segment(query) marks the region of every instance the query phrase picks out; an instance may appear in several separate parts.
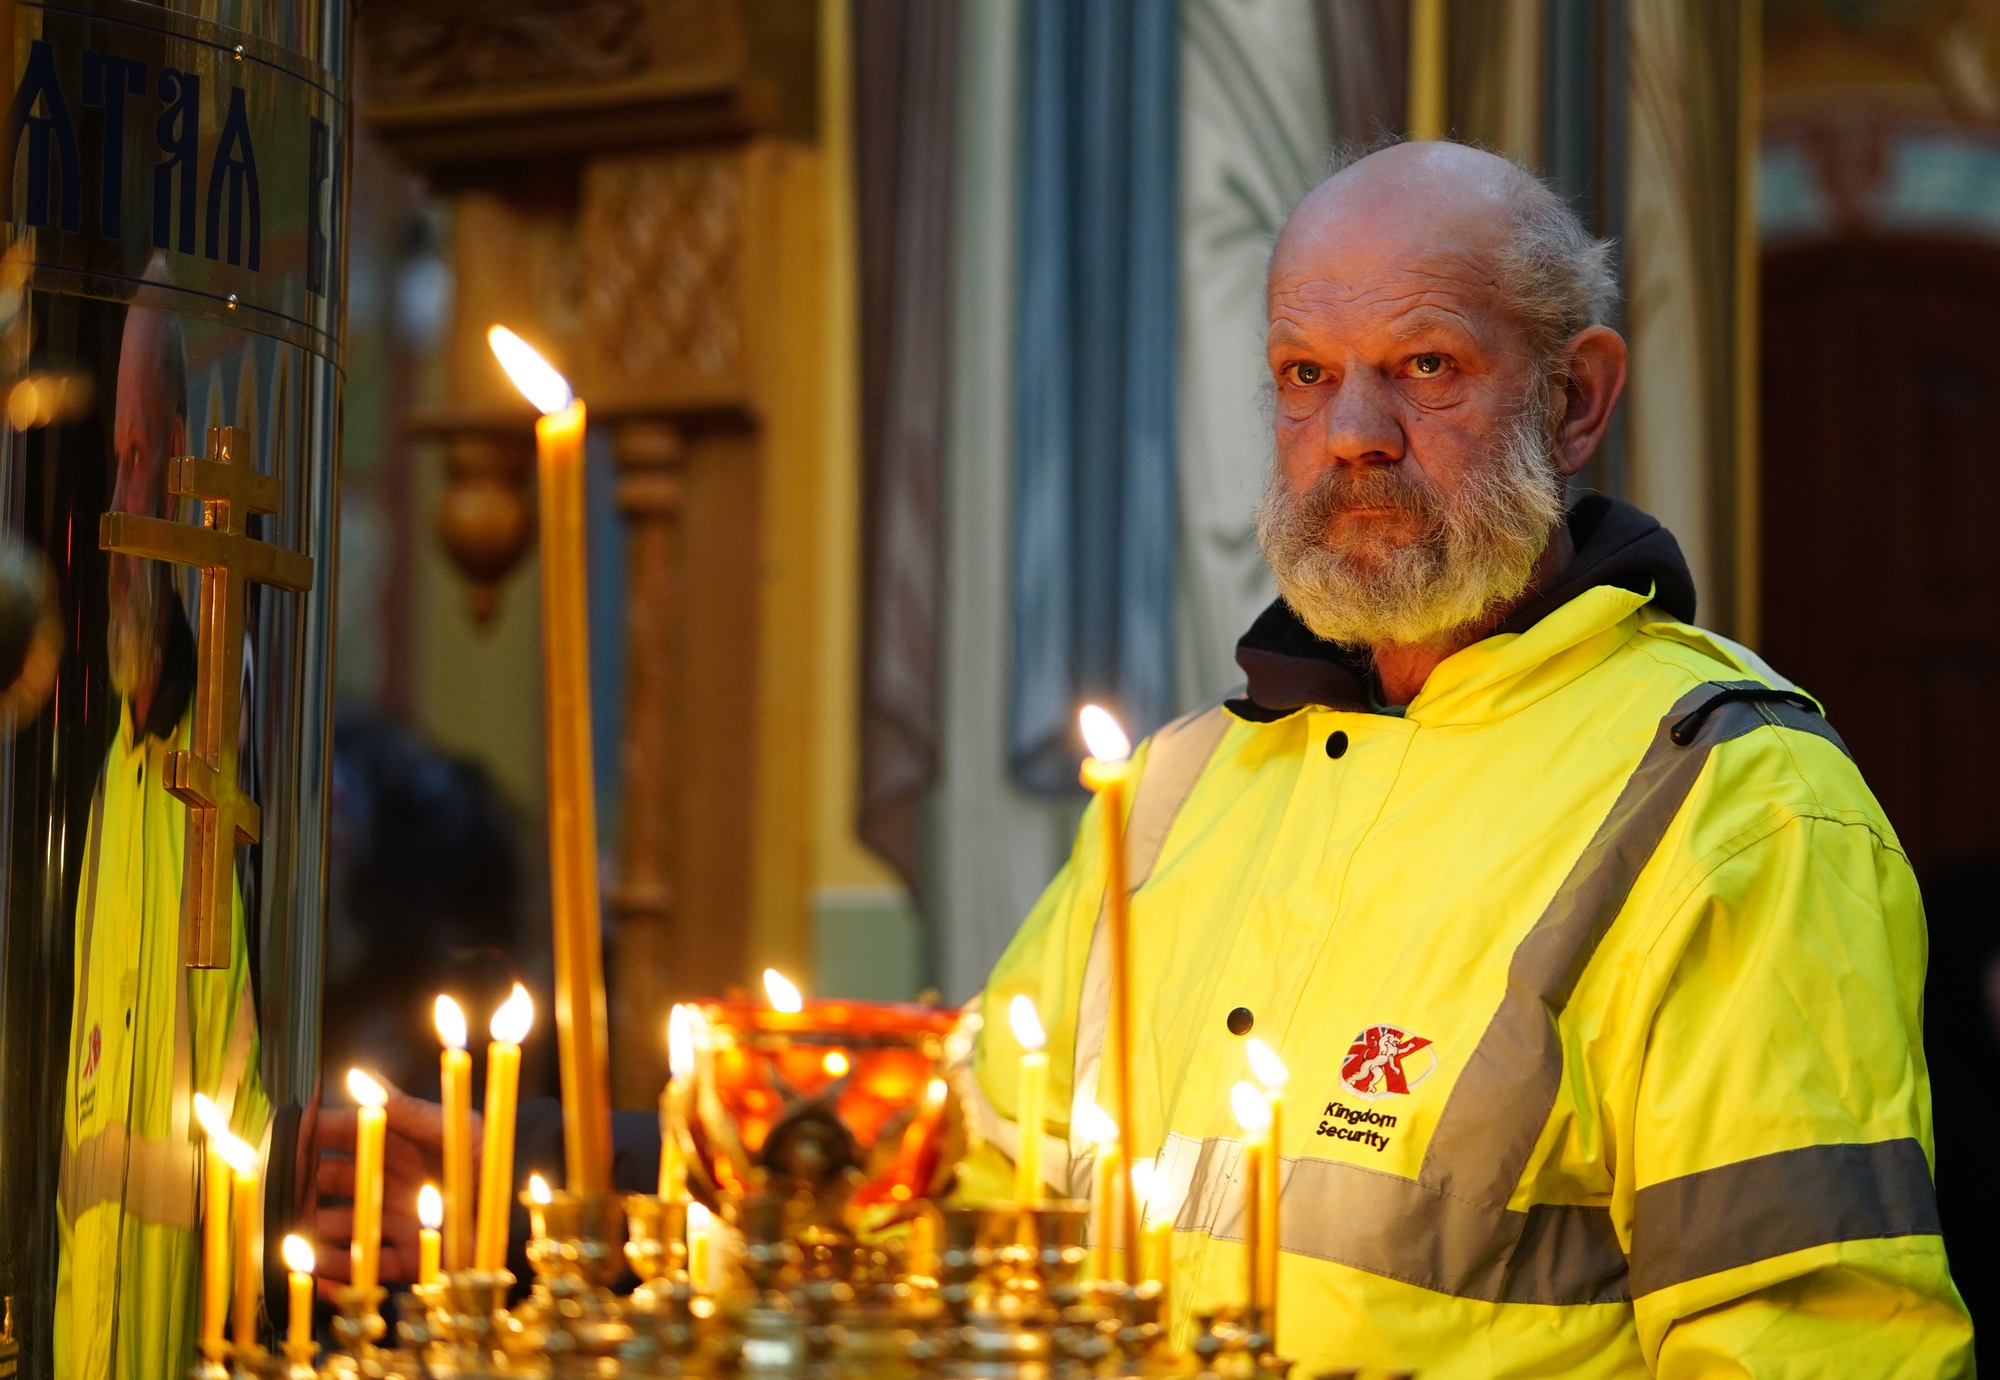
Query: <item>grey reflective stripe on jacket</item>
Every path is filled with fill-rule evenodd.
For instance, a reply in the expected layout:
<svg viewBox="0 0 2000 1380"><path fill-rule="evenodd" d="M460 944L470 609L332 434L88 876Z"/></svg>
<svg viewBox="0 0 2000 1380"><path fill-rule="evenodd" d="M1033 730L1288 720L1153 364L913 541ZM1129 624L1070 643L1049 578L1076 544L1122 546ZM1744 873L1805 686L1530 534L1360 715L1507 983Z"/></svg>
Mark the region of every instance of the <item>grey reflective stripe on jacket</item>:
<svg viewBox="0 0 2000 1380"><path fill-rule="evenodd" d="M1825 719L1781 698L1731 699L1726 692L1778 695L1755 681L1696 686L1669 711L1607 816L1511 959L1504 996L1448 1096L1416 1179L1334 1160L1305 1157L1283 1161L1280 1242L1286 1252L1332 1261L1455 1296L1500 1302L1601 1305L1719 1270L1827 1242L1936 1232L1934 1196L1922 1147L1912 1140L1801 1148L1652 1185L1636 1195L1633 1255L1628 1263L1606 1207L1538 1204L1523 1212L1507 1207L1559 1096L1565 1061L1557 1025L1571 994L1718 745L1770 725L1811 733L1846 749ZM1156 1171L1167 1201L1180 1203L1175 1228L1241 1240L1240 1142L1173 1135L1168 1137Z"/></svg>

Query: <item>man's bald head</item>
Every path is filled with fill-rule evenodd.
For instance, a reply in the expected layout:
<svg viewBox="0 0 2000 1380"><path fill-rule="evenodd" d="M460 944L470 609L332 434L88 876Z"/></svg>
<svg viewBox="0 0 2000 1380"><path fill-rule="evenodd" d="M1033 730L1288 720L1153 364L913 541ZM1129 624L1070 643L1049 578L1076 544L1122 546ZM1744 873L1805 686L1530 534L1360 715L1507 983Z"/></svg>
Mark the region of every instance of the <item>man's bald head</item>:
<svg viewBox="0 0 2000 1380"><path fill-rule="evenodd" d="M1280 235L1272 257L1269 287L1310 274L1336 249L1347 263L1409 263L1437 257L1456 257L1495 291L1500 309L1520 325L1541 368L1558 362L1563 344L1586 327L1609 324L1617 295L1609 241L1594 239L1565 201L1533 174L1503 157L1459 143L1427 142L1392 145L1342 166L1310 191L1296 206Z"/></svg>

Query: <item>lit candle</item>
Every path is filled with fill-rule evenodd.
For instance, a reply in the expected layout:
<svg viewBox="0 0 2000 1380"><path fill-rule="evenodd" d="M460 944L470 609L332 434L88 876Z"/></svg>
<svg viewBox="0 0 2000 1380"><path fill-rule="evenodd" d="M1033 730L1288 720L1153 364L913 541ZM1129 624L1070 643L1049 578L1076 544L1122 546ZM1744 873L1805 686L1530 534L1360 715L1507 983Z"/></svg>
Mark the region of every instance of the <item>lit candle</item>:
<svg viewBox="0 0 2000 1380"><path fill-rule="evenodd" d="M212 1176L208 1197L212 1217L204 1240L218 1248L205 1258L205 1271L218 1313L213 1322L212 1340L221 1341L220 1298L233 1277L234 1291L232 1340L239 1356L248 1356L255 1347L259 1288L255 1236L258 1214L258 1155L253 1148L231 1133L218 1107L202 1094L195 1094L194 1110L204 1129L210 1153L209 1166ZM209 1339L207 1307L211 1299L204 1297L204 1337ZM234 1239L228 1229L232 1215L235 1223Z"/></svg>
<svg viewBox="0 0 2000 1380"><path fill-rule="evenodd" d="M660 1100L660 1125L662 1140L658 1194L664 1201L678 1203L687 1202L687 1170L682 1141L688 1115L695 1068L695 1035L691 1008L677 1003L671 1010L668 1024L669 1080Z"/></svg>
<svg viewBox="0 0 2000 1380"><path fill-rule="evenodd" d="M533 1002L525 988L517 982L508 1000L497 1009L491 1021L479 1197L474 1269L495 1272L505 1267L513 1174L515 1116L522 1041L526 1038L533 1021Z"/></svg>
<svg viewBox="0 0 2000 1380"><path fill-rule="evenodd" d="M700 1202L691 1202L688 1207L686 1222L690 1285L696 1290L706 1292L712 1289L711 1273L712 1259L711 1224L712 1212Z"/></svg>
<svg viewBox="0 0 2000 1380"><path fill-rule="evenodd" d="M602 1192L611 1190L611 1131L594 785L591 736L584 498L585 409L563 378L526 343L502 326L489 329L489 343L516 386L543 415L537 422L545 732L555 986L555 1000L568 1184L574 1192Z"/></svg>
<svg viewBox="0 0 2000 1380"><path fill-rule="evenodd" d="M208 1096L198 1092L192 1097L195 1114L204 1129L207 1147L203 1216L203 1284L200 1320L200 1340L207 1355L215 1356L223 1343L231 1275L231 1259L229 1225L233 1173L222 1147L222 1139L229 1135L225 1119Z"/></svg>
<svg viewBox="0 0 2000 1380"><path fill-rule="evenodd" d="M763 980L772 1008L781 1013L794 1014L803 1010L803 996L798 986L776 970L767 967L763 975Z"/></svg>
<svg viewBox="0 0 2000 1380"><path fill-rule="evenodd" d="M248 1358L256 1351L261 1279L258 1258L259 1191L258 1156L252 1147L232 1135L223 1143L233 1174L233 1214L235 1225L234 1275L235 1291L232 1315L232 1339L239 1359Z"/></svg>
<svg viewBox="0 0 2000 1380"><path fill-rule="evenodd" d="M432 1284L440 1277L440 1230L445 1216L443 1199L435 1185L425 1184L420 1190L418 1198L418 1215L420 1227L418 1284Z"/></svg>
<svg viewBox="0 0 2000 1380"><path fill-rule="evenodd" d="M1086 704L1079 714L1079 726L1091 755L1082 763L1081 782L1097 794L1106 840L1106 908L1111 976L1105 1066L1111 1068L1114 1096L1112 1111L1116 1123L1130 1134L1135 1128L1132 1093L1132 1015L1131 1011L1129 891L1125 833L1125 797L1130 775L1131 742L1115 718L1100 706ZM1127 1240L1137 1241L1138 1229L1135 1201L1128 1180L1123 1202L1123 1234Z"/></svg>
<svg viewBox="0 0 2000 1380"><path fill-rule="evenodd" d="M355 1291L363 1297L379 1283L379 1259L384 1183L384 1162L387 1092L378 1082L359 1069L350 1069L347 1078L349 1090L358 1105L351 1249L351 1281Z"/></svg>
<svg viewBox="0 0 2000 1380"><path fill-rule="evenodd" d="M1080 1111L1078 1131L1095 1149L1092 1203L1092 1234L1097 1278L1107 1282L1116 1278L1114 1247L1118 1240L1119 1199L1122 1159L1118 1127L1105 1112L1094 1104L1085 1104Z"/></svg>
<svg viewBox="0 0 2000 1380"><path fill-rule="evenodd" d="M1260 1230L1263 1255L1258 1268L1266 1290L1264 1331L1275 1339L1277 1330L1280 1241L1280 1219L1283 1091L1290 1075L1285 1064L1269 1046L1254 1035L1246 1042L1246 1053L1253 1072L1263 1086L1269 1118L1266 1136L1268 1149L1263 1161L1259 1203L1261 1212Z"/></svg>
<svg viewBox="0 0 2000 1380"><path fill-rule="evenodd" d="M286 1235L283 1244L283 1255L289 1270L289 1309L288 1350L295 1355L311 1346L314 1253L310 1244L298 1235Z"/></svg>
<svg viewBox="0 0 2000 1380"><path fill-rule="evenodd" d="M1016 1120L1020 1141L1016 1162L1015 1198L1023 1204L1040 1203L1043 1191L1043 1129L1048 1071L1045 1033L1033 1000L1024 994L1016 994L1009 1004L1009 1022L1014 1035L1023 1050L1018 1071Z"/></svg>
<svg viewBox="0 0 2000 1380"><path fill-rule="evenodd" d="M948 1089L944 1078L931 1078L915 1113L904 1130L893 1172L892 1197L902 1202L921 1196L929 1186L935 1172L934 1157L930 1153L943 1115Z"/></svg>
<svg viewBox="0 0 2000 1380"><path fill-rule="evenodd" d="M1136 1160L1131 1167L1132 1182L1139 1199L1141 1221L1140 1276L1144 1281L1160 1285L1162 1316L1165 1316L1171 1286L1173 1221L1163 1204L1157 1202L1161 1179L1154 1160Z"/></svg>
<svg viewBox="0 0 2000 1380"><path fill-rule="evenodd" d="M468 1052L468 1023L459 1005L448 995L439 995L435 1005L435 1023L443 1048L441 1054L441 1095L443 1119L443 1264L456 1271L470 1267L472 1258L472 1151L470 1136L471 1059Z"/></svg>
<svg viewBox="0 0 2000 1380"><path fill-rule="evenodd" d="M1246 1082L1237 1082L1232 1089L1232 1109L1245 1133L1245 1149L1241 1177L1244 1193L1243 1222L1246 1244L1248 1302L1260 1330L1264 1311L1268 1303L1266 1282L1263 1277L1263 1211L1264 1161L1268 1153L1269 1104L1256 1088Z"/></svg>

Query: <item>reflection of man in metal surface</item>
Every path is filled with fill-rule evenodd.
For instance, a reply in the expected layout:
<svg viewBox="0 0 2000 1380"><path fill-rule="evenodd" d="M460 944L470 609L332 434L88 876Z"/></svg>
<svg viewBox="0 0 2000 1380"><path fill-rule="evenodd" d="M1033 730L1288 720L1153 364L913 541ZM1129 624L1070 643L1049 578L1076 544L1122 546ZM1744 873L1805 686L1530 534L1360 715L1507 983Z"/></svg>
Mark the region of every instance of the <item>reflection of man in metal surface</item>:
<svg viewBox="0 0 2000 1380"><path fill-rule="evenodd" d="M203 1090L230 1114L235 1131L256 1146L264 1140L269 1107L257 1078L257 1026L250 1003L241 901L232 907L231 962L227 969L191 970L184 967L182 912L186 806L165 790L166 753L189 745L195 672L194 639L165 564L114 553L109 558L107 654L120 709L118 727L93 799L76 914L75 998L64 1116L55 1358L58 1380L178 1380L191 1365L197 1306L199 1130L192 1123L191 1094ZM187 451L186 353L178 319L165 313L133 307L125 320L116 387L114 509L172 517L165 480L168 460Z"/></svg>

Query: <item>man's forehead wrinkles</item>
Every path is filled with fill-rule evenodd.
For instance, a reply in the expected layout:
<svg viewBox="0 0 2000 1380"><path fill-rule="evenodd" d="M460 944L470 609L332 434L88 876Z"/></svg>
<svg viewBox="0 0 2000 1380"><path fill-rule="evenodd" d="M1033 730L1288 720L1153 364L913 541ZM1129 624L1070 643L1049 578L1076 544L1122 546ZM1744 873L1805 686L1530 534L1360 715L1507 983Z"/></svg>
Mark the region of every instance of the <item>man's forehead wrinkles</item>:
<svg viewBox="0 0 2000 1380"><path fill-rule="evenodd" d="M1273 337L1309 333L1313 325L1369 319L1389 329L1400 339L1428 330L1454 327L1477 335L1476 318L1463 293L1445 290L1434 284L1405 284L1394 288L1385 286L1358 295L1315 290L1316 284L1274 293L1269 316Z"/></svg>

